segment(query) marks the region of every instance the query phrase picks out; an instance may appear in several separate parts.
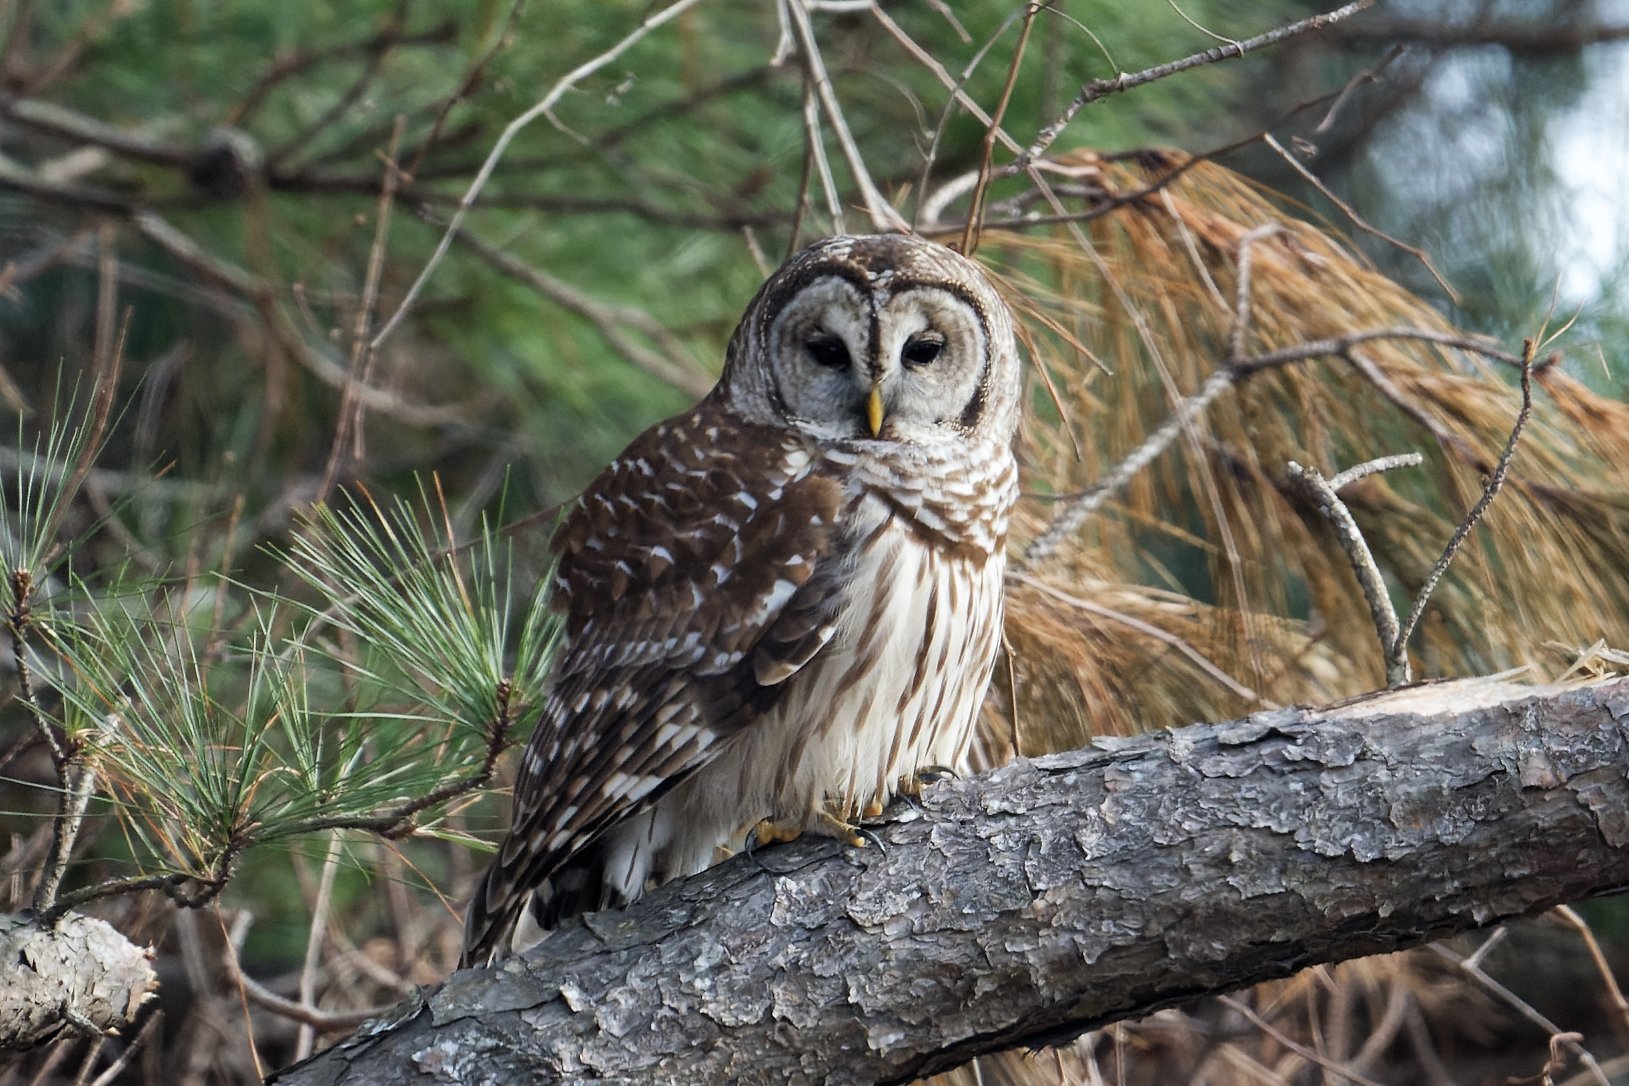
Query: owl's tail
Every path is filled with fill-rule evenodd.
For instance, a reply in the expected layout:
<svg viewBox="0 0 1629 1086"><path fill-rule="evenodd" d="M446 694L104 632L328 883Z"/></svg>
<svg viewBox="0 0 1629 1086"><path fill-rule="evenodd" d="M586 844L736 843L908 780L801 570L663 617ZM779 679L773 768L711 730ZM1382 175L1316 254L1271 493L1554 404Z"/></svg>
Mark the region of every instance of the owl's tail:
<svg viewBox="0 0 1629 1086"><path fill-rule="evenodd" d="M464 946L458 968L490 965L537 945L550 932L576 916L614 903L606 901L606 848L598 842L579 851L528 889L523 889L524 865L506 865L500 860L491 865L466 912Z"/></svg>

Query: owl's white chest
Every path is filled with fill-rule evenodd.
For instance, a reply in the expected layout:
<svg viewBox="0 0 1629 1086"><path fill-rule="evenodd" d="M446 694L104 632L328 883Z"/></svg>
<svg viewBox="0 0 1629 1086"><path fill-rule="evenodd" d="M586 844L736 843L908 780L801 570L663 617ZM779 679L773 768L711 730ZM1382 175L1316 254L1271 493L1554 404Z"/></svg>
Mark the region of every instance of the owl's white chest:
<svg viewBox="0 0 1629 1086"><path fill-rule="evenodd" d="M998 557L977 561L925 543L909 524L871 499L858 520L867 541L856 549L849 596L828 649L801 675L749 754L778 767L769 801L774 820L813 827L823 806L840 817L852 818L868 807L883 805L922 768L936 765L965 773L968 749L1000 639L1003 561Z"/></svg>
<svg viewBox="0 0 1629 1086"><path fill-rule="evenodd" d="M716 757L644 812L611 832L608 842L607 886L635 899L651 880L660 882L701 870L715 861L717 851L765 817L786 828L818 830L830 824L821 812L849 821L886 803L924 767L945 767L962 773L1001 636L1003 555L971 557L925 543L915 528L876 498L867 497L854 512L860 545L853 549L849 591L826 649L788 681L788 688L767 717L740 731Z"/></svg>

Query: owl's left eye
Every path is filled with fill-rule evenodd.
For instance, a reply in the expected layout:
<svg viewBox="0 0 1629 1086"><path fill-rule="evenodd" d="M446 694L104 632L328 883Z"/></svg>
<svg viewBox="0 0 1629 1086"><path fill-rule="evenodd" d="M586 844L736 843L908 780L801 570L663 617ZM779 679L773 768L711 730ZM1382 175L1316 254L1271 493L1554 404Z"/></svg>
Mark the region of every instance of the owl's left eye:
<svg viewBox="0 0 1629 1086"><path fill-rule="evenodd" d="M907 368L918 369L931 365L940 355L944 346L944 339L936 334L930 333L916 336L907 341L901 352L901 360Z"/></svg>

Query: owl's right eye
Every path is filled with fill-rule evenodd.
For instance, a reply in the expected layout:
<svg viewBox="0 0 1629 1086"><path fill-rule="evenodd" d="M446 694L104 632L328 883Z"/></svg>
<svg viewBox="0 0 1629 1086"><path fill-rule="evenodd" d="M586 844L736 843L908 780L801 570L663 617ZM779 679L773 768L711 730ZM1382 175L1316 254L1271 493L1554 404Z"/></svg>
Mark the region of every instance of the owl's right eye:
<svg viewBox="0 0 1629 1086"><path fill-rule="evenodd" d="M806 348L811 358L818 366L835 369L847 369L850 364L849 351L841 338L831 335L819 335L806 342Z"/></svg>

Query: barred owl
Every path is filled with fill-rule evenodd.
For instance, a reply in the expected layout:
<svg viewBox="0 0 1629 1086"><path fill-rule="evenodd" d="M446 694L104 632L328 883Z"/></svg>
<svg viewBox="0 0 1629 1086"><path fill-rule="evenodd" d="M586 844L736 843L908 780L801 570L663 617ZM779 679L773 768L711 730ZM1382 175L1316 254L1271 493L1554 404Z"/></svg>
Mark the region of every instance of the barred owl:
<svg viewBox="0 0 1629 1086"><path fill-rule="evenodd" d="M1017 486L1012 444L1019 408L1019 365L1010 312L975 263L938 244L906 235L828 238L794 255L759 289L730 341L721 381L696 407L641 434L576 500L555 534L554 604L564 612L564 637L540 722L525 751L515 788L513 824L468 913L464 964L483 964L525 948L569 916L628 903L650 886L709 866L720 847L754 826L770 840L816 830L852 838L854 820L875 813L925 766L962 769L1000 640L1005 537Z"/></svg>

